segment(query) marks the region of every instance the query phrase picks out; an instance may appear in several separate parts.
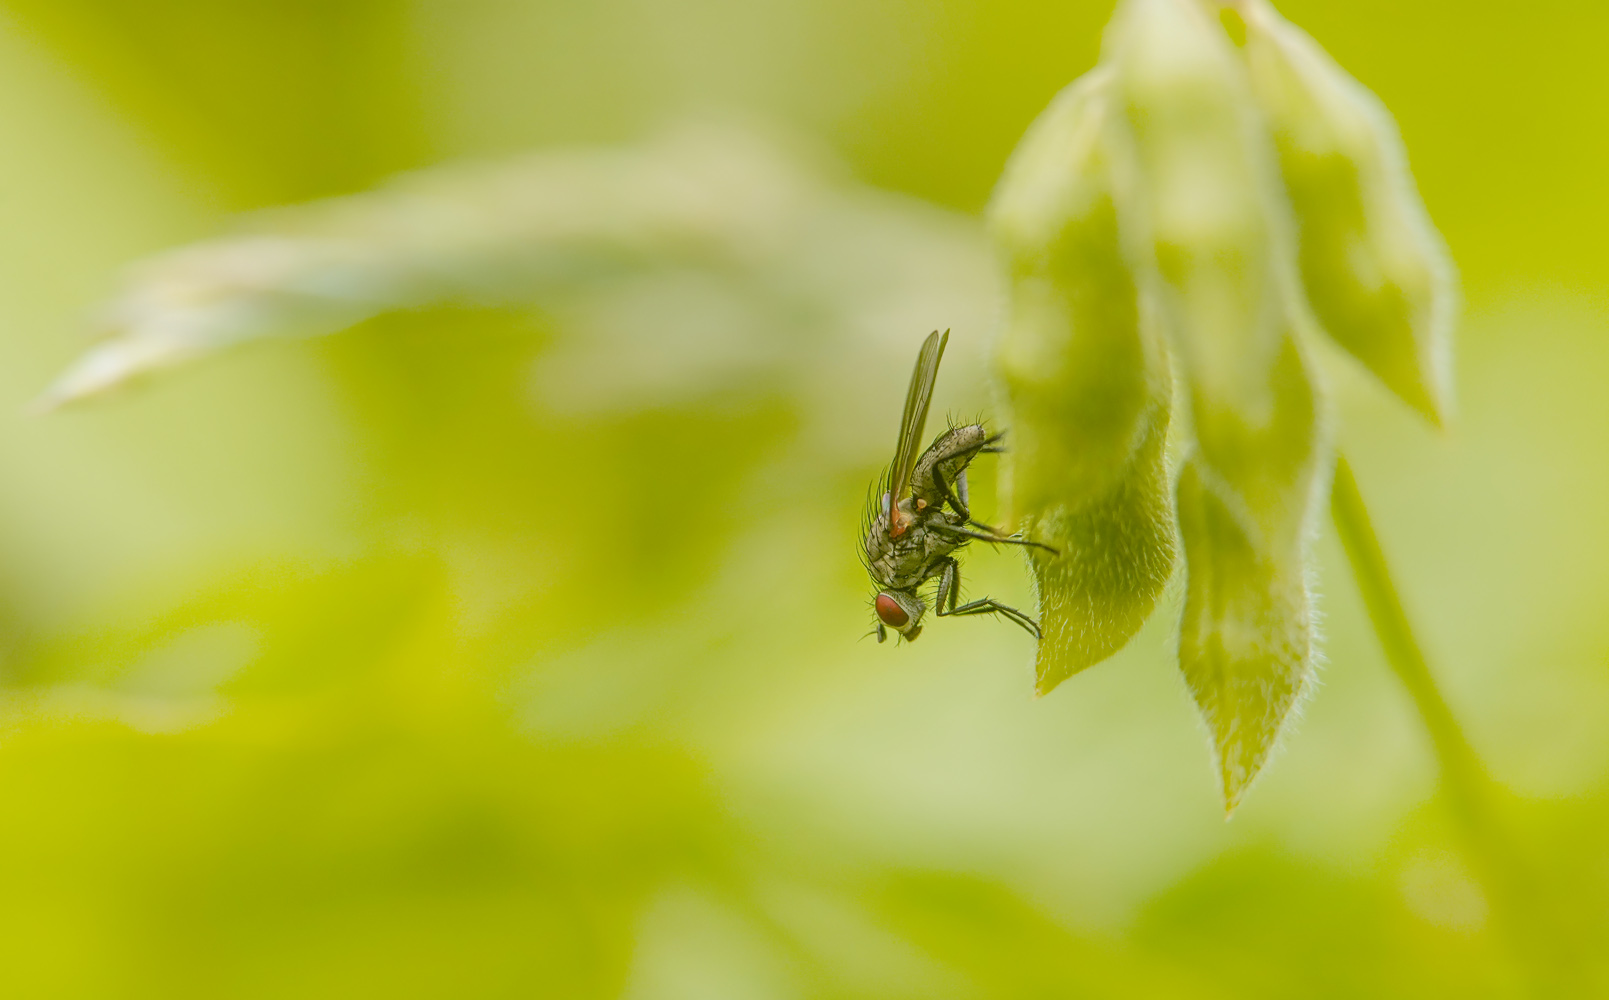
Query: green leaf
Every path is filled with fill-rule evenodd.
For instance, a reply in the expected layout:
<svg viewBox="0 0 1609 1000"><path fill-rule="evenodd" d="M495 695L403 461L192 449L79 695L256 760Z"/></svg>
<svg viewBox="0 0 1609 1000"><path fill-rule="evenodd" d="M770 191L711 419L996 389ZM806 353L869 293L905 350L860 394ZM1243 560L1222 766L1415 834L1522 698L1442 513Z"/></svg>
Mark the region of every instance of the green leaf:
<svg viewBox="0 0 1609 1000"><path fill-rule="evenodd" d="M1145 421L1147 435L1109 490L1081 506L1055 504L1028 520L1030 537L1047 539L1060 550L1054 554L1036 550L1030 553L1040 599L1042 637L1036 661L1036 694L1045 695L1068 677L1109 657L1123 647L1151 614L1172 573L1178 552L1164 449L1166 434L1165 416Z"/></svg>
<svg viewBox="0 0 1609 1000"><path fill-rule="evenodd" d="M1455 271L1441 239L1429 219L1408 168L1402 141L1386 108L1305 33L1279 16L1266 2L1249 2L1243 7L1247 29L1246 55L1254 92L1269 121L1298 228L1300 269L1313 312L1332 338L1369 368L1388 388L1438 426L1445 421L1451 405L1450 335L1458 305Z"/></svg>
<svg viewBox="0 0 1609 1000"><path fill-rule="evenodd" d="M1185 613L1181 623L1179 650L1182 669L1216 747L1227 809L1233 809L1270 754L1284 721L1307 683L1312 639L1300 566L1290 567L1265 557L1235 512L1233 499L1210 487L1201 464L1191 460L1180 474L1178 508L1189 571Z"/></svg>
<svg viewBox="0 0 1609 1000"><path fill-rule="evenodd" d="M1065 90L1038 119L1012 157L990 209L991 230L1010 268L1010 314L998 361L1012 412L1012 450L1003 471L1016 522L1029 537L1056 547L1060 552L1031 551L1040 599L1042 639L1038 649L1036 690L1041 694L1120 649L1149 617L1175 565L1176 545L1164 452L1170 414L1171 378L1163 345L1140 307L1140 292L1120 246L1105 138L1108 112L1102 77L1094 73Z"/></svg>
<svg viewBox="0 0 1609 1000"><path fill-rule="evenodd" d="M1288 255L1288 214L1284 209L1272 147L1251 97L1243 65L1219 26L1192 0L1126 0L1104 39L1104 56L1114 77L1114 144L1124 238L1135 272L1151 275L1165 326L1189 380L1211 396L1267 412L1266 375L1293 315L1295 272Z"/></svg>
<svg viewBox="0 0 1609 1000"><path fill-rule="evenodd" d="M1300 346L1308 318L1297 281L1289 212L1280 187L1273 146L1251 97L1244 67L1220 26L1198 4L1180 0L1128 0L1106 41L1120 115L1116 146L1127 153L1128 198L1119 205L1133 267L1156 297L1158 314L1183 369L1195 447L1178 484L1178 511L1188 577L1179 648L1181 669L1211 732L1220 762L1227 805L1232 809L1260 770L1313 671L1312 608L1306 585L1306 543L1318 506L1319 481L1329 462L1328 428Z"/></svg>
<svg viewBox="0 0 1609 1000"><path fill-rule="evenodd" d="M1296 340L1287 338L1268 378L1274 413L1266 422L1249 421L1238 409L1195 396L1197 450L1180 473L1178 511L1188 577L1179 641L1179 662L1193 697L1206 720L1216 748L1227 807L1232 810L1265 763L1288 717L1313 679L1315 652L1312 602L1307 585L1308 543L1327 483L1331 452L1318 400Z"/></svg>

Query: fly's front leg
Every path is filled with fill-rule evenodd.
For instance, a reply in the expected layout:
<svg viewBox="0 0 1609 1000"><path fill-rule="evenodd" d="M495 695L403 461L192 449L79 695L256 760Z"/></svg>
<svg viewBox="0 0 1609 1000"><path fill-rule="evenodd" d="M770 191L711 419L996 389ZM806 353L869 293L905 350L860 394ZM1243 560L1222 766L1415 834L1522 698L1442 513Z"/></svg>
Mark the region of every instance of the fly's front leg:
<svg viewBox="0 0 1609 1000"><path fill-rule="evenodd" d="M939 583L935 611L938 616L964 616L982 614L999 614L1023 628L1036 638L1040 638L1039 626L1031 617L1016 609L989 598L981 598L958 606L959 588L959 563L954 558L946 558L939 572Z"/></svg>
<svg viewBox="0 0 1609 1000"><path fill-rule="evenodd" d="M1054 555L1061 555L1060 550L1044 543L1016 537L1005 534L1002 530L976 520L968 519L967 524L973 527L982 529L985 534L969 534L971 538L995 543L1035 547L1042 549Z"/></svg>

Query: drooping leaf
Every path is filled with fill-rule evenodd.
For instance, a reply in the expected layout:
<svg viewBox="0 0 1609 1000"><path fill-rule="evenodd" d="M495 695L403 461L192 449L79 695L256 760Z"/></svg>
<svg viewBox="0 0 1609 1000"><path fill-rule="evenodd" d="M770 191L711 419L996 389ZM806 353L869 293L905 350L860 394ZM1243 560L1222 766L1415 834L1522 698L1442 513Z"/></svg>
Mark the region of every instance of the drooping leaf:
<svg viewBox="0 0 1609 1000"><path fill-rule="evenodd" d="M1300 270L1314 314L1330 336L1372 371L1393 392L1435 424L1445 422L1451 405L1450 334L1457 307L1456 274L1443 242L1430 221L1407 165L1405 150L1391 117L1377 98L1341 68L1311 37L1284 19L1264 0L1242 5L1246 26L1246 56L1256 98L1269 120L1298 228Z"/></svg>
<svg viewBox="0 0 1609 1000"><path fill-rule="evenodd" d="M1227 808L1233 809L1269 756L1288 717L1312 681L1315 660L1313 606L1307 583L1308 541L1327 483L1331 460L1325 425L1306 365L1296 342L1288 338L1269 375L1272 418L1255 424L1234 408L1193 397L1197 449L1180 475L1178 509L1188 580L1179 641L1180 666L1207 724L1216 746Z"/></svg>
<svg viewBox="0 0 1609 1000"><path fill-rule="evenodd" d="M1113 75L1115 124L1113 146L1124 240L1135 273L1155 276L1154 288L1167 332L1191 383L1210 396L1261 409L1268 407L1266 373L1290 325L1294 276L1282 230L1286 225L1274 159L1238 58L1221 29L1195 0L1128 0L1119 9L1104 39L1103 58Z"/></svg>
<svg viewBox="0 0 1609 1000"><path fill-rule="evenodd" d="M1011 409L1012 448L1004 473L1017 524L1030 537L1060 551L1030 550L1038 587L1043 638L1038 648L1036 690L1041 694L1120 649L1147 619L1174 569L1176 546L1164 451L1170 414L1171 380L1165 350L1140 304L1140 291L1121 249L1106 140L1108 101L1103 75L1096 73L1072 85L1039 117L1011 159L991 207L991 229L1010 270L1010 316L998 358Z"/></svg>
<svg viewBox="0 0 1609 1000"><path fill-rule="evenodd" d="M1119 214L1135 271L1150 275L1160 319L1184 370L1194 448L1178 487L1178 509L1189 580L1180 637L1180 666L1211 731L1222 769L1226 802L1232 808L1263 765L1313 668L1312 608L1305 581L1306 543L1329 453L1327 424L1300 345L1307 319L1296 276L1288 212L1279 183L1272 144L1251 97L1245 70L1219 25L1190 0L1130 0L1115 19L1106 44L1120 109L1116 144L1127 153L1127 197Z"/></svg>
<svg viewBox="0 0 1609 1000"><path fill-rule="evenodd" d="M1202 466L1192 459L1181 473L1178 491L1179 514L1188 567L1187 609L1181 624L1179 647L1184 674L1215 743L1227 809L1232 809L1262 767L1292 706L1296 703L1307 680L1312 637L1305 612L1307 599L1300 566L1283 566L1265 556L1234 510L1234 500L1208 485Z"/></svg>

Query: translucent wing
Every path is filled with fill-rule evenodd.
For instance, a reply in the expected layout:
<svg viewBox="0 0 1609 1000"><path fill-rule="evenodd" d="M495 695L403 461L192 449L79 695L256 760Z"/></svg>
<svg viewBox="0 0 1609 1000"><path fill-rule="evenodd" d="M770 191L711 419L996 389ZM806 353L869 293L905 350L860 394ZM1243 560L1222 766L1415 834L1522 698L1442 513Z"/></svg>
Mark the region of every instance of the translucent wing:
<svg viewBox="0 0 1609 1000"><path fill-rule="evenodd" d="M890 497L894 510L909 491L913 472L920 453L921 441L939 365L948 337L948 329L942 333L935 331L927 337L920 351L907 394L891 476ZM891 520L892 534L899 535L903 528L900 516L896 513Z"/></svg>

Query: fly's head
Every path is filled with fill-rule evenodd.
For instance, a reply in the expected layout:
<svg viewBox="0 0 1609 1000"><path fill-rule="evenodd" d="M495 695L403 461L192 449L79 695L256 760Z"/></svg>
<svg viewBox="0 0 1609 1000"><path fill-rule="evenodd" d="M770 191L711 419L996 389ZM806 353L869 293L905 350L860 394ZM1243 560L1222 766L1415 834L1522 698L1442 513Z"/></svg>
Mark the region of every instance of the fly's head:
<svg viewBox="0 0 1609 1000"><path fill-rule="evenodd" d="M887 589L878 593L873 602L877 619L876 632L879 643L886 640L888 630L892 629L909 641L916 641L922 629L920 622L925 610L925 605L911 590Z"/></svg>

